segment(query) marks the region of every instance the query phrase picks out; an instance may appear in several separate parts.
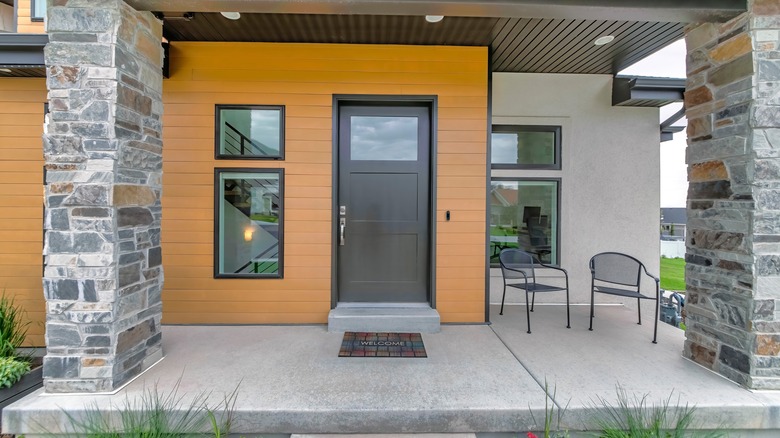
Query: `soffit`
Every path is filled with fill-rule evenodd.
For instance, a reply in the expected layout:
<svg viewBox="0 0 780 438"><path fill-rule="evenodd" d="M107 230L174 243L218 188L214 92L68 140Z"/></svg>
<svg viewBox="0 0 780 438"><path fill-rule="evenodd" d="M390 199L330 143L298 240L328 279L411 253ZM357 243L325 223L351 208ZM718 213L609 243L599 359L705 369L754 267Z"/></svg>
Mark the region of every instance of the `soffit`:
<svg viewBox="0 0 780 438"><path fill-rule="evenodd" d="M235 21L226 19L217 13L193 13L190 20L181 19L182 13L164 13L164 34L169 41L303 42L324 43L490 46L492 70L500 72L614 74L620 70L682 37L684 24L676 22L663 22L538 18L447 17L440 23L427 23L422 16L288 14L242 13L241 18ZM602 35L614 35L616 40L606 46L595 46L592 41Z"/></svg>
<svg viewBox="0 0 780 438"><path fill-rule="evenodd" d="M45 77L43 49L48 41L48 36L44 34L28 34L0 33L0 78L5 77Z"/></svg>

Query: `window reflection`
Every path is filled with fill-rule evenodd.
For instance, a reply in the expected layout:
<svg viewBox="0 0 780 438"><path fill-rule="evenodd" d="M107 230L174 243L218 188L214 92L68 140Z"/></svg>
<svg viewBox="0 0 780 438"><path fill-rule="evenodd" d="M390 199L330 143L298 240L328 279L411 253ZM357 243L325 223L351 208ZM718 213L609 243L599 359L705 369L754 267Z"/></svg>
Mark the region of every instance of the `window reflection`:
<svg viewBox="0 0 780 438"><path fill-rule="evenodd" d="M416 161L418 152L418 119L414 117L389 117L350 116L350 155L352 160L403 161Z"/></svg>
<svg viewBox="0 0 780 438"><path fill-rule="evenodd" d="M281 259L280 230L281 205L280 188L281 173L277 171L267 172L231 172L218 170L219 209L218 226L219 235L218 248L218 275L237 276L279 276Z"/></svg>
<svg viewBox="0 0 780 438"><path fill-rule="evenodd" d="M495 178L491 183L491 193L490 197L491 207L490 241L491 261L497 263L500 250L507 248L517 248L533 254L543 263L558 264L557 229L558 215L558 181L505 180Z"/></svg>
<svg viewBox="0 0 780 438"><path fill-rule="evenodd" d="M243 107L235 106L217 105L217 111L218 139L217 137L218 157L224 157L280 158L282 154L283 140L283 107L249 106Z"/></svg>

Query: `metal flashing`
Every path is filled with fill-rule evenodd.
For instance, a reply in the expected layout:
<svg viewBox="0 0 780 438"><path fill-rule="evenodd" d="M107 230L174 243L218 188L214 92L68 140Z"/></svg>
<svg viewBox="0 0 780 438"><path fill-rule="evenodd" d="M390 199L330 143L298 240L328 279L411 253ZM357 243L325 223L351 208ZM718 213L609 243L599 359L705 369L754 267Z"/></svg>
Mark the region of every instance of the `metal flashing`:
<svg viewBox="0 0 780 438"><path fill-rule="evenodd" d="M614 77L612 91L612 106L619 106L650 107L661 107L671 103L683 101L686 79L649 77L621 77Z"/></svg>

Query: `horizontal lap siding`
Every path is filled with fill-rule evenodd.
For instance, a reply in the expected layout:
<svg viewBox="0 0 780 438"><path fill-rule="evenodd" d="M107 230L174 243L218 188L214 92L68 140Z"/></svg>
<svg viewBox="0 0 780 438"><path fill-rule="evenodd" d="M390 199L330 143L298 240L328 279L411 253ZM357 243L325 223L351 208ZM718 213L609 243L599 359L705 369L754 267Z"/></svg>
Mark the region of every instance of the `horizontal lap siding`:
<svg viewBox="0 0 780 438"><path fill-rule="evenodd" d="M31 18L31 0L17 0L17 33L29 33L34 34L45 33L44 23L41 21L33 22ZM45 0L37 0L40 1L47 1Z"/></svg>
<svg viewBox="0 0 780 438"><path fill-rule="evenodd" d="M13 297L24 309L32 322L28 329L27 344L34 346L44 346L45 301L42 290L42 270L43 158L42 140L44 109L46 98L46 79L4 78L0 80L0 169L0 258L0 290Z"/></svg>
<svg viewBox="0 0 780 438"><path fill-rule="evenodd" d="M165 272L164 321L168 323L326 323L331 300L332 108L333 94L436 95L439 103L437 241L437 305L445 322L484 321L484 300L487 79L487 53L485 48L235 43L172 43L170 53L171 78L164 81L164 177L162 234ZM284 168L285 172L284 223L284 279L213 279L214 167ZM214 160L214 104L252 104L285 105L285 161ZM452 221L444 221L444 211L452 210Z"/></svg>

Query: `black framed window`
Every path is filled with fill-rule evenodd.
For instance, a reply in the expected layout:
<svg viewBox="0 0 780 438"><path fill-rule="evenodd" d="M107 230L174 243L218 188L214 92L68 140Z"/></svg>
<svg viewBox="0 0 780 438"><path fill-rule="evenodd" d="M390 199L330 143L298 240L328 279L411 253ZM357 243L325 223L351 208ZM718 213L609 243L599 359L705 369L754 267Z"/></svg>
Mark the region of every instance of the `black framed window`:
<svg viewBox="0 0 780 438"><path fill-rule="evenodd" d="M491 263L497 264L500 251L506 248L517 248L533 254L543 263L555 265L559 264L560 241L559 237L560 209L560 179L556 178L537 179L533 178L493 177L491 181L490 206L490 247Z"/></svg>
<svg viewBox="0 0 780 438"><path fill-rule="evenodd" d="M284 106L254 105L216 105L215 113L216 117L215 125L216 159L284 159Z"/></svg>
<svg viewBox="0 0 780 438"><path fill-rule="evenodd" d="M283 169L266 169L216 168L215 173L215 278L283 278L283 186L284 174Z"/></svg>
<svg viewBox="0 0 780 438"><path fill-rule="evenodd" d="M491 136L491 164L493 169L548 169L557 170L561 169L561 126L505 125L493 125Z"/></svg>
<svg viewBox="0 0 780 438"><path fill-rule="evenodd" d="M31 21L35 22L39 22L44 21L46 14L46 0L31 0L30 11Z"/></svg>

